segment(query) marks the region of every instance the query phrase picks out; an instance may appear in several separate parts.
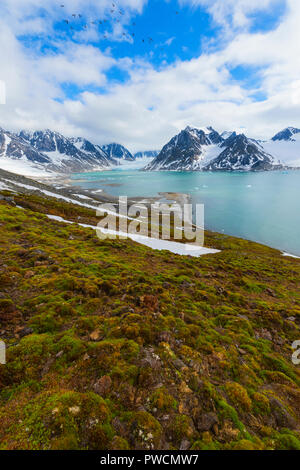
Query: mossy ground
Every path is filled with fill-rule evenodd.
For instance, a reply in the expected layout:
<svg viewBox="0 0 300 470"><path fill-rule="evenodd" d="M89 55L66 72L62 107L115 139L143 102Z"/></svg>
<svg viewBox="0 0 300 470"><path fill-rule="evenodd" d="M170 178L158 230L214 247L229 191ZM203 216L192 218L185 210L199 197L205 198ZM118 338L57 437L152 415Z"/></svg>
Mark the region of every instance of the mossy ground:
<svg viewBox="0 0 300 470"><path fill-rule="evenodd" d="M99 240L94 230L49 220L43 213L56 214L70 220L93 224L98 223L92 210L34 196L19 195L14 198L25 210L0 202L0 337L8 344L7 365L0 367L0 449L300 449L300 371L291 361L293 341L300 339L300 261L282 257L278 251L261 245L228 236L206 232L206 245L223 250L218 254L193 258L152 250L128 240Z"/></svg>

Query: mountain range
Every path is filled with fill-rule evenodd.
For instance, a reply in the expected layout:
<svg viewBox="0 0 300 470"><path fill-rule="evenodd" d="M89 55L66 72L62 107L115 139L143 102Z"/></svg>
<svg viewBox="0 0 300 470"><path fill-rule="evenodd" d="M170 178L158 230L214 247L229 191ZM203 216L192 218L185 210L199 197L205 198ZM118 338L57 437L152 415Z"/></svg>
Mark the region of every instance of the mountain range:
<svg viewBox="0 0 300 470"><path fill-rule="evenodd" d="M123 161L133 162L135 159L147 156L152 157L156 156L159 152L139 152L133 156L128 149L121 145L116 143L102 146L91 142L83 137L68 138L57 132L46 130L29 131L23 130L18 133L14 133L0 128L0 168L22 174L29 174L48 175L52 173L67 173L85 171L109 169L111 167L120 165Z"/></svg>
<svg viewBox="0 0 300 470"><path fill-rule="evenodd" d="M263 171L289 167L300 167L300 129L292 128L287 128L277 134L269 141L260 141L249 138L245 135L234 132L225 132L220 134L211 127L198 129L188 126L166 144L158 155L146 166L145 170L150 171L253 171Z"/></svg>
<svg viewBox="0 0 300 470"><path fill-rule="evenodd" d="M16 133L0 129L0 168L17 173L28 175L48 175L54 172L67 174L74 172L103 170L139 160L149 162L144 169L148 171L262 171L283 168L300 168L300 129L289 127L278 133L269 141L260 141L249 138L245 135L227 131L220 134L211 127L207 127L199 129L188 126L173 138L160 151L141 151L133 154L121 144L115 143L104 145L95 144L84 138L80 137L69 138L51 130L23 131Z"/></svg>

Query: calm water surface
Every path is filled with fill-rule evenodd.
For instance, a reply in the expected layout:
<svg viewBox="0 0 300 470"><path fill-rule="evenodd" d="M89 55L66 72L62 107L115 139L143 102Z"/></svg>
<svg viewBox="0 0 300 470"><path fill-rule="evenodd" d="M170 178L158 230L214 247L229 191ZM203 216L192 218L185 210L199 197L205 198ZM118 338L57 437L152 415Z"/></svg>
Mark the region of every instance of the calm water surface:
<svg viewBox="0 0 300 470"><path fill-rule="evenodd" d="M190 172L145 172L131 169L123 170L118 169L110 171L78 174L73 175L72 180L74 185L79 185L86 189L102 189L106 192L115 196L121 195L146 197L155 196L160 192L176 192L189 193L194 203L205 203L205 228L259 242L300 256L300 171L280 172L245 173L212 173Z"/></svg>

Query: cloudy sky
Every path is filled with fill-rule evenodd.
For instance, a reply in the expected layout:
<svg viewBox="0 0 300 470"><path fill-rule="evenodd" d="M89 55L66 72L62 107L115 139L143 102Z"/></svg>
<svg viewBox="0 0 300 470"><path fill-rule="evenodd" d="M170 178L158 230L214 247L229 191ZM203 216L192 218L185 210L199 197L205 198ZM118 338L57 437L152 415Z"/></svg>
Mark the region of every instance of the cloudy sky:
<svg viewBox="0 0 300 470"><path fill-rule="evenodd" d="M0 79L6 86L6 104L0 105L0 126L9 130L51 128L69 136L84 136L99 144L115 141L124 144L132 151L161 148L176 132L188 125L199 127L211 125L218 130L239 130L257 138L268 138L286 126L300 126L300 0L60 0L0 0L0 48L1 52Z"/></svg>

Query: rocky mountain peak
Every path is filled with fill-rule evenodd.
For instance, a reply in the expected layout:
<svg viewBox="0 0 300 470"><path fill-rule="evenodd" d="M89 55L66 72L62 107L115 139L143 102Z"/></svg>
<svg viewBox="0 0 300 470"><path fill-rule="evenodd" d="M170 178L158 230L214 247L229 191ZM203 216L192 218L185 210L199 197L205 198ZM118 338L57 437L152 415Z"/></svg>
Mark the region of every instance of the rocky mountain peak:
<svg viewBox="0 0 300 470"><path fill-rule="evenodd" d="M292 127L288 127L286 128L275 135L271 140L274 141L289 141L296 140L292 137L295 136L293 135L300 134L300 129Z"/></svg>

